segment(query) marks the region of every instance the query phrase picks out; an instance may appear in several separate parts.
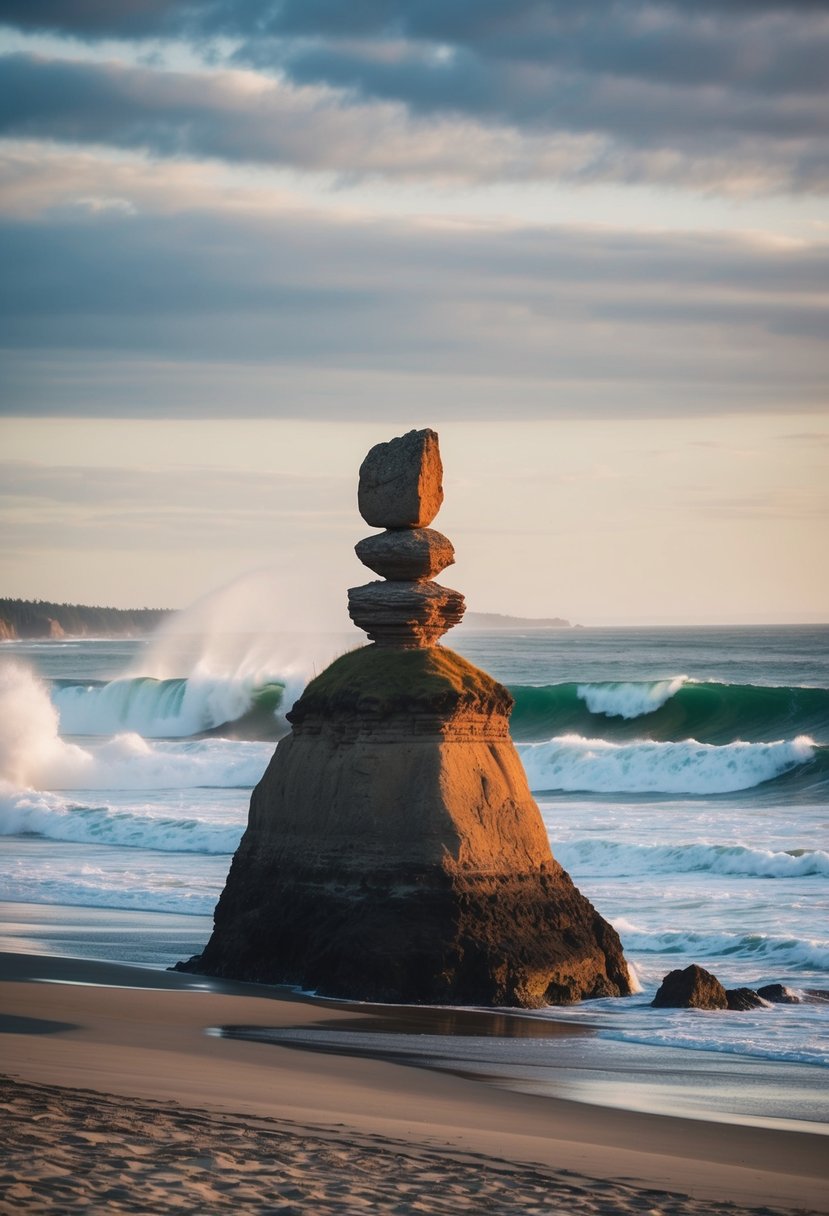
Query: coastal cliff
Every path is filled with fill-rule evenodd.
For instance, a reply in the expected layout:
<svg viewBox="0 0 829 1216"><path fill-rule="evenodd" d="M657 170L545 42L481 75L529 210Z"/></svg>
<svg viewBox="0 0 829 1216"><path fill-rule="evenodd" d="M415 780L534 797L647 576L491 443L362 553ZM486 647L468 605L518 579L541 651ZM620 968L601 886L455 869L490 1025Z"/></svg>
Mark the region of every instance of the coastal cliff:
<svg viewBox="0 0 829 1216"><path fill-rule="evenodd" d="M291 713L292 734L282 740L251 801L249 823L215 913L215 931L207 948L190 969L239 979L297 984L326 994L380 1001L536 1006L629 992L629 979L619 940L552 856L544 827L508 731L509 692L484 673L445 648L396 652L367 647L342 657L310 685Z"/></svg>

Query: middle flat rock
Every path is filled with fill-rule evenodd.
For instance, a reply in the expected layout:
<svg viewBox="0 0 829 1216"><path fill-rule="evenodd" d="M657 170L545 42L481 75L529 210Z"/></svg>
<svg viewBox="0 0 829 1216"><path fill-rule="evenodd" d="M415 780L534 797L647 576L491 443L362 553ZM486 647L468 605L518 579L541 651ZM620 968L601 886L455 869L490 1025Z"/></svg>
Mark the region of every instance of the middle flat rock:
<svg viewBox="0 0 829 1216"><path fill-rule="evenodd" d="M358 627L366 632L373 642L383 647L409 648L430 647L463 618L466 603L461 593L430 580L378 581L348 589L348 609L350 617Z"/></svg>
<svg viewBox="0 0 829 1216"><path fill-rule="evenodd" d="M508 731L511 694L486 674L445 648L396 652L371 645L340 658L310 684L290 715L292 734L280 741L269 767L252 796L249 822L215 913L215 931L204 953L185 966L188 970L246 980L297 984L331 996L386 1001L534 1006L629 993L631 984L619 939L552 856L544 826Z"/></svg>
<svg viewBox="0 0 829 1216"><path fill-rule="evenodd" d="M354 550L361 562L385 579L394 580L431 580L454 562L454 547L447 537L435 529L419 528L390 530L366 538L357 543Z"/></svg>

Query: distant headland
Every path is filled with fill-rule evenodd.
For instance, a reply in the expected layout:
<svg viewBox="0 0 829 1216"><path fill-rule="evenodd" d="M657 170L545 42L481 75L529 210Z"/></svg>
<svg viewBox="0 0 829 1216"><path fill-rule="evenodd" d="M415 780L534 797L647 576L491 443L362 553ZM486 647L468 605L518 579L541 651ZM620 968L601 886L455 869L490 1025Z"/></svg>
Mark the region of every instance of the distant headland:
<svg viewBox="0 0 829 1216"><path fill-rule="evenodd" d="M571 622L565 619L556 617L550 618L534 618L493 613L467 612L464 618L463 625L469 628L480 630L512 629L533 629L566 628L572 627Z"/></svg>
<svg viewBox="0 0 829 1216"><path fill-rule="evenodd" d="M171 614L171 610L145 608L132 610L44 601L0 598L0 640L59 639L66 637L136 637L149 633Z"/></svg>
<svg viewBox="0 0 829 1216"><path fill-rule="evenodd" d="M177 610L171 609L123 609L35 600L0 598L0 641L106 637L121 638L139 637L151 632ZM464 628L474 630L545 629L571 627L570 622L561 618L532 618L494 613L466 612Z"/></svg>

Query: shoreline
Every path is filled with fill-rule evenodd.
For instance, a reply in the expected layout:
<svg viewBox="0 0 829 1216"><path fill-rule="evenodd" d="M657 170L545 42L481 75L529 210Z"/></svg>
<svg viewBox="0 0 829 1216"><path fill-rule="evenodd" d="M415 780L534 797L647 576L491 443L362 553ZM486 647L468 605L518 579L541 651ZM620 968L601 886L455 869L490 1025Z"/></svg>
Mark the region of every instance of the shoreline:
<svg viewBox="0 0 829 1216"><path fill-rule="evenodd" d="M614 1188L616 1207L584 1207L584 1211L626 1211L633 1201L627 1192L657 1189L674 1197L662 1211L711 1211L714 1202L827 1212L825 1136L811 1131L750 1126L619 1109L550 1093L524 1093L470 1073L462 1057L450 1068L414 1067L373 1049L354 1054L354 1025L364 1022L368 1048L378 1018L405 1020L400 1036L439 1016L471 1018L475 1033L502 1013L368 1006L320 1000L282 990L216 983L199 977L108 962L0 953L0 1072L23 1086L15 1100L23 1111L37 1099L25 1086L47 1086L55 1111L80 1101L91 1119L99 1102L88 1090L133 1111L137 1104L167 1103L185 1121L201 1110L214 1119L229 1116L278 1121L281 1131L328 1136L352 1154L366 1135L381 1143L382 1152L412 1154L424 1170L426 1157L437 1153L450 1173L456 1154L472 1154L488 1167L513 1171L530 1188L529 1169L568 1186L575 1176L584 1194L572 1211ZM507 1042L581 1049L586 1059L599 1040L591 1031L568 1024L519 1017L528 1035ZM340 1051L297 1050L298 1042L263 1042L207 1032L240 1025L260 1033L342 1036ZM470 1021L444 1035L451 1052L469 1035ZM624 1055L624 1044L606 1043L609 1055ZM314 1172L306 1160L291 1184ZM646 1052L658 1072L658 1051ZM309 1153L293 1144L294 1157ZM416 1205L411 1211L445 1210ZM42 1120L44 1136L54 1117Z"/></svg>
<svg viewBox="0 0 829 1216"><path fill-rule="evenodd" d="M54 983L89 983L126 988L195 990L276 1000L292 1000L343 1013L335 1029L246 1026L235 1016L205 1032L295 1050L376 1059L458 1075L514 1092L572 1100L588 1106L655 1115L678 1115L701 1121L829 1135L829 1098L826 1093L826 1068L809 1062L614 1036L607 1027L606 1012L582 1002L576 1018L571 1008L550 1006L542 1010L375 1004L319 995L289 987L246 984L170 971L171 964L200 951L213 926L207 915L0 901L0 981L13 975L25 981L47 968ZM636 996L619 999L618 1015L625 1020L636 1015ZM686 1011L689 1018L722 1016Z"/></svg>

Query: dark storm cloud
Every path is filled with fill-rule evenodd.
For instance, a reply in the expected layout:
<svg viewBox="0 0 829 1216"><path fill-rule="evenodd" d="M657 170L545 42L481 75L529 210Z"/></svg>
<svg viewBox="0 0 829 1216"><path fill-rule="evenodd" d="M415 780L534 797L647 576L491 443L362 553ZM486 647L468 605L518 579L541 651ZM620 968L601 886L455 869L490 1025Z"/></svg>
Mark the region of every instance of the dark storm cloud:
<svg viewBox="0 0 829 1216"><path fill-rule="evenodd" d="M73 0L72 4L64 0L0 0L0 23L23 30L57 32L92 39L111 36L126 38L140 38L158 35L181 28L187 8L194 9L194 5L183 4L178 0L116 0Z"/></svg>
<svg viewBox="0 0 829 1216"><path fill-rule="evenodd" d="M408 394L419 394L418 378L427 378L444 417L503 415L506 400L514 417L612 416L620 410L641 415L813 406L826 396L824 346L829 310L823 293L829 268L829 248L769 248L715 236L637 235L573 229L508 231L416 228L390 222L334 223L294 216L259 218L203 214L127 216L112 212L91 217L65 215L0 227L5 272L0 285L0 334L7 349L5 412L94 414L123 413L162 415L192 412L176 388L177 368L202 370L187 390L201 392L212 364L222 362L239 416L411 416L411 401L398 401L388 387L408 377ZM198 404L204 416L227 414L229 402L209 398ZM351 375L362 377L360 391L348 397ZM274 394L275 376L289 387ZM328 375L337 385L327 396Z"/></svg>
<svg viewBox="0 0 829 1216"><path fill-rule="evenodd" d="M128 37L176 35L194 40L218 57L229 52L216 38L230 39L233 62L284 75L293 82L341 89L352 102L396 102L431 122L456 117L536 135L591 135L608 141L609 147L579 172L615 180L674 180L704 186L712 182L702 173L693 181L697 161L729 157L735 177L757 168L766 157L772 188L825 188L829 158L825 98L829 77L829 14L826 3L746 2L738 3L602 0L582 6L565 0L455 0L360 0L344 5L341 0L217 0L202 2L87 3L8 3L1 7L7 23L30 29L56 29L90 38L112 34ZM133 111L110 123L100 137L131 146L142 139L157 151L183 146L232 159L279 160L286 149L263 129L253 102L248 115L222 113L223 105L199 106L195 118L174 102L168 115L136 98ZM94 138L95 115L28 115L20 109L16 121L56 127L58 139L73 122L78 138ZM686 164L658 169L635 158L639 154L679 156ZM82 96L66 98L70 111L84 97L82 83L73 79ZM44 92L54 97L54 89L43 79Z"/></svg>

